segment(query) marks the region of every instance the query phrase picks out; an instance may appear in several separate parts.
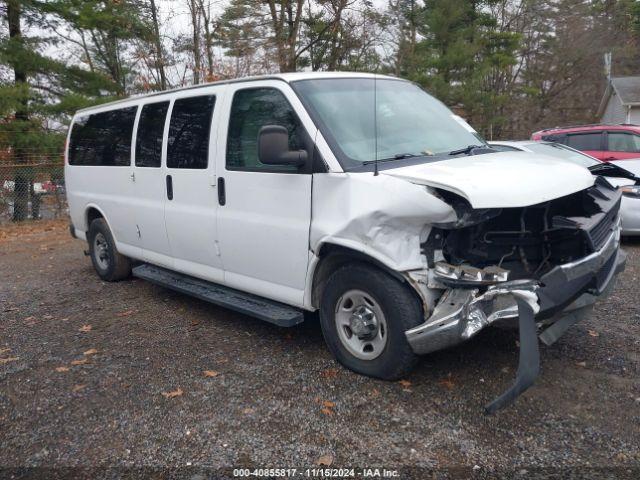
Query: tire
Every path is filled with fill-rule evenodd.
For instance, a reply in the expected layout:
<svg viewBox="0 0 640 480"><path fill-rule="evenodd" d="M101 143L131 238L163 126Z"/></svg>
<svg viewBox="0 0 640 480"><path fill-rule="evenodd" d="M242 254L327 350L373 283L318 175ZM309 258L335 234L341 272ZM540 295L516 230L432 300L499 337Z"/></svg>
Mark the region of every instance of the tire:
<svg viewBox="0 0 640 480"><path fill-rule="evenodd" d="M131 264L130 259L122 255L116 250L115 241L105 220L101 218L92 221L90 225L88 234L89 252L94 268L101 279L110 282L119 281L128 278L131 274Z"/></svg>
<svg viewBox="0 0 640 480"><path fill-rule="evenodd" d="M421 304L417 295L407 286L395 278L381 270L363 263L351 263L339 268L330 276L322 293L320 305L320 322L325 342L337 361L350 370L365 375L386 380L397 380L410 372L420 358L414 353L406 339L405 332L423 322ZM373 312L378 331L375 335L367 329L363 339L352 330L351 326L362 327L357 324L345 324L346 318L353 319L354 312L362 312L362 308L357 305L365 306L365 312ZM374 337L370 342L369 336Z"/></svg>

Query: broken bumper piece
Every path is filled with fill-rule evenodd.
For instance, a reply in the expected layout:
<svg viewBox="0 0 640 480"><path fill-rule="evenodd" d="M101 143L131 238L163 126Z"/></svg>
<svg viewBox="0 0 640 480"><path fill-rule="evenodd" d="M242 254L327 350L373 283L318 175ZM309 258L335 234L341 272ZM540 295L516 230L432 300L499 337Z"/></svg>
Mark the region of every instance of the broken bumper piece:
<svg viewBox="0 0 640 480"><path fill-rule="evenodd" d="M466 341L487 326L499 320L519 317L520 341L520 358L518 372L514 385L486 408L487 412L491 413L511 403L521 393L533 384L539 370L537 323L549 319L551 324L540 336L544 343L551 344L582 316L575 314L595 302L598 297L611 291L616 274L623 270L626 262L626 254L619 249L620 235L618 228L610 236L600 250L578 261L558 266L537 280L514 280L490 285L482 294L480 288L450 288L443 294L430 317L422 324L405 332L408 341L416 353L425 354L446 348Z"/></svg>

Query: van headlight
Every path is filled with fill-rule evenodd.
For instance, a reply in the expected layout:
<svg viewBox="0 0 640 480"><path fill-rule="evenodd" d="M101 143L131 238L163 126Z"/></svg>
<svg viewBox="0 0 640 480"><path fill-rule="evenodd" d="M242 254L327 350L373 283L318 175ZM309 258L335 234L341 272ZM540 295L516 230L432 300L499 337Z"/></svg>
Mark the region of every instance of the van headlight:
<svg viewBox="0 0 640 480"><path fill-rule="evenodd" d="M640 186L636 185L632 185L630 186L626 186L620 187L620 190L624 196L634 198L640 198Z"/></svg>

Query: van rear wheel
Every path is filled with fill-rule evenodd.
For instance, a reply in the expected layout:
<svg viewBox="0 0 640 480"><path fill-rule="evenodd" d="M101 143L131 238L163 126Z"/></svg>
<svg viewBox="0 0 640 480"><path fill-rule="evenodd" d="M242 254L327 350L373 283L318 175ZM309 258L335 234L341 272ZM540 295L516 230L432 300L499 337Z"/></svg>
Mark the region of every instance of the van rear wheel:
<svg viewBox="0 0 640 480"><path fill-rule="evenodd" d="M129 277L131 273L131 264L130 259L120 254L117 250L114 239L105 220L101 218L92 221L89 228L88 239L90 256L95 270L100 278L106 281L113 282L121 280Z"/></svg>
<svg viewBox="0 0 640 480"><path fill-rule="evenodd" d="M381 270L362 263L352 263L344 266L335 271L328 280L322 295L320 309L320 322L325 340L331 352L342 365L358 373L387 380L395 380L407 374L416 364L418 357L412 350L405 337L405 331L422 323L422 309L417 296L405 284Z"/></svg>

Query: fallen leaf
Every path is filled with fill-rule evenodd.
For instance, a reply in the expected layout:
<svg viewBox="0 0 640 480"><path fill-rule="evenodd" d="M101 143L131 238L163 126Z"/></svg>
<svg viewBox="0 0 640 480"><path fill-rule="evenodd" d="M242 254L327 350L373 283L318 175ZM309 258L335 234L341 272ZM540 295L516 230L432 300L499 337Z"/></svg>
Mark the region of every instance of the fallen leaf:
<svg viewBox="0 0 640 480"><path fill-rule="evenodd" d="M194 320L191 322L191 326L196 326L200 324L200 321L196 320Z"/></svg>
<svg viewBox="0 0 640 480"><path fill-rule="evenodd" d="M11 351L11 348L2 348L4 349L0 349L0 354L3 354L8 352Z"/></svg>
<svg viewBox="0 0 640 480"><path fill-rule="evenodd" d="M438 383L449 390L451 390L455 387L455 383L449 378L444 378L446 379L441 379Z"/></svg>
<svg viewBox="0 0 640 480"><path fill-rule="evenodd" d="M370 396L374 397L378 397L380 395L380 391L378 389L374 388L373 388L370 393Z"/></svg>
<svg viewBox="0 0 640 480"><path fill-rule="evenodd" d="M581 367L586 367L586 362L584 361L580 362L578 362L575 364Z"/></svg>
<svg viewBox="0 0 640 480"><path fill-rule="evenodd" d="M217 377L220 373L216 371L210 370L205 370L203 373L205 377Z"/></svg>
<svg viewBox="0 0 640 480"><path fill-rule="evenodd" d="M322 377L328 379L337 377L338 373L338 370L336 369L327 369L323 371L322 370L321 375Z"/></svg>
<svg viewBox="0 0 640 480"><path fill-rule="evenodd" d="M162 395L166 397L164 398L172 398L180 396L184 395L183 394L183 392L181 388L178 388L174 391L166 392L162 392Z"/></svg>
<svg viewBox="0 0 640 480"><path fill-rule="evenodd" d="M412 385L412 382L411 382L407 380L400 380L398 383L402 386L406 388Z"/></svg>
<svg viewBox="0 0 640 480"><path fill-rule="evenodd" d="M89 355L93 355L99 352L94 348L88 350L84 352L83 351L83 355L87 356Z"/></svg>
<svg viewBox="0 0 640 480"><path fill-rule="evenodd" d="M126 317L136 313L136 310L128 310L126 311L120 312L115 315L118 317Z"/></svg>
<svg viewBox="0 0 640 480"><path fill-rule="evenodd" d="M86 384L77 384L79 385L75 385L72 389L73 392L77 392L83 390L86 386Z"/></svg>
<svg viewBox="0 0 640 480"><path fill-rule="evenodd" d="M57 367L54 369L58 372L65 372L69 371L69 367L63 366L59 366L61 367Z"/></svg>
<svg viewBox="0 0 640 480"><path fill-rule="evenodd" d="M327 408L331 408L335 407L335 403L334 402L325 400L325 401L322 402L322 405Z"/></svg>
<svg viewBox="0 0 640 480"><path fill-rule="evenodd" d="M330 454L327 454L320 456L317 461L316 464L322 466L331 466L331 463L332 465L334 459L332 455Z"/></svg>
<svg viewBox="0 0 640 480"><path fill-rule="evenodd" d="M81 332L88 332L92 330L92 326L90 325L84 325L78 330Z"/></svg>
<svg viewBox="0 0 640 480"><path fill-rule="evenodd" d="M88 359L84 358L83 359L75 360L71 362L71 365L77 366L78 365L82 365L88 363Z"/></svg>
<svg viewBox="0 0 640 480"><path fill-rule="evenodd" d="M596 331L592 330L588 330L588 334L593 337L599 337L599 333Z"/></svg>
<svg viewBox="0 0 640 480"><path fill-rule="evenodd" d="M20 358L18 357L10 357L6 358L0 358L0 364L5 364L11 362L16 361Z"/></svg>
<svg viewBox="0 0 640 480"><path fill-rule="evenodd" d="M333 410L332 410L328 408L322 408L321 411L324 415L326 415L330 416L334 414Z"/></svg>
<svg viewBox="0 0 640 480"><path fill-rule="evenodd" d="M254 413L254 409L252 408L246 408L242 410L242 412L243 414L248 415Z"/></svg>

